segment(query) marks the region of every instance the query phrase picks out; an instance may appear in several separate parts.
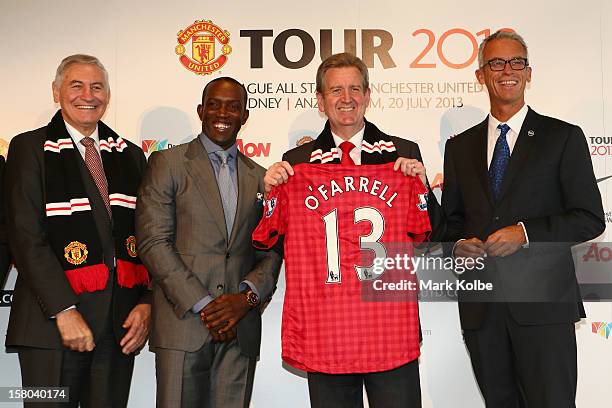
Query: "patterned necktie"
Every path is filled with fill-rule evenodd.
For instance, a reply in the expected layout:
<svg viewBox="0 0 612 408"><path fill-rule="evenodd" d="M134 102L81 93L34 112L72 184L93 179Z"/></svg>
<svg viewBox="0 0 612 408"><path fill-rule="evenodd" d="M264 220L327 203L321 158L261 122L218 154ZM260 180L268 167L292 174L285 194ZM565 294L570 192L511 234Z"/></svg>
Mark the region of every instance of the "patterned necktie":
<svg viewBox="0 0 612 408"><path fill-rule="evenodd" d="M498 201L504 176L505 171L510 157L510 149L507 141L506 136L510 128L507 124L499 124L497 128L500 129L500 134L495 145L493 155L488 174L492 193L495 200Z"/></svg>
<svg viewBox="0 0 612 408"><path fill-rule="evenodd" d="M105 205L109 217L112 218L111 206L110 205L107 180L105 174L100 156L95 148L95 141L90 137L85 137L79 142L85 146L85 162L90 173L96 185Z"/></svg>
<svg viewBox="0 0 612 408"><path fill-rule="evenodd" d="M343 154L341 160L341 164L346 164L355 165L355 163L352 158L351 159L350 152L356 146L351 142L347 141L343 141L339 146Z"/></svg>
<svg viewBox="0 0 612 408"><path fill-rule="evenodd" d="M231 235L233 225L236 211L237 201L237 192L231 177L230 170L228 163L229 156L228 152L224 150L220 150L215 152L221 162L218 175L218 185L223 205L228 237Z"/></svg>

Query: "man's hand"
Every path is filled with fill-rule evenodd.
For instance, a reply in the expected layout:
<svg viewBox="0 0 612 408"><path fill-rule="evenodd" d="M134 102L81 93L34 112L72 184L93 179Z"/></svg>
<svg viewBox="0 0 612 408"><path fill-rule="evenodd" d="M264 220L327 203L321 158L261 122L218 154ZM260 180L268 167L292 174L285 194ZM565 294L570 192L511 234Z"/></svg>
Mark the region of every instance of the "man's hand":
<svg viewBox="0 0 612 408"><path fill-rule="evenodd" d="M80 352L91 351L96 347L93 339L93 335L90 329L80 313L76 309L72 308L61 312L56 315L56 323L64 346L72 350Z"/></svg>
<svg viewBox="0 0 612 408"><path fill-rule="evenodd" d="M511 255L520 249L527 242L523 228L521 225L512 225L500 229L488 236L484 244L487 254L491 256L503 257Z"/></svg>
<svg viewBox="0 0 612 408"><path fill-rule="evenodd" d="M396 161L394 165L394 171L400 171L406 176L418 176L424 185L427 185L427 181L426 170L422 163L415 159L411 159L403 157L399 157Z"/></svg>
<svg viewBox="0 0 612 408"><path fill-rule="evenodd" d="M219 333L218 328L215 328L210 330L210 332L212 336L214 342L220 343L225 342L229 342L236 338L237 334L236 332L236 328L233 328L228 331L224 333Z"/></svg>
<svg viewBox="0 0 612 408"><path fill-rule="evenodd" d="M472 238L458 241L455 245L453 253L454 257L465 258L474 258L486 256L485 245L480 239L474 237Z"/></svg>
<svg viewBox="0 0 612 408"><path fill-rule="evenodd" d="M211 332L218 331L219 334L228 333L237 323L251 309L244 294L240 293L238 294L225 294L217 298L208 304L200 313L201 318L204 323Z"/></svg>
<svg viewBox="0 0 612 408"><path fill-rule="evenodd" d="M122 326L124 328L129 330L123 337L120 342L120 346L122 347L122 352L126 355L138 350L144 345L148 337L150 324L151 306L150 304L138 304L130 312Z"/></svg>
<svg viewBox="0 0 612 408"><path fill-rule="evenodd" d="M277 162L268 168L264 177L265 192L266 198L273 188L274 187L287 182L290 176L294 176L294 172L290 164L286 160L281 162Z"/></svg>

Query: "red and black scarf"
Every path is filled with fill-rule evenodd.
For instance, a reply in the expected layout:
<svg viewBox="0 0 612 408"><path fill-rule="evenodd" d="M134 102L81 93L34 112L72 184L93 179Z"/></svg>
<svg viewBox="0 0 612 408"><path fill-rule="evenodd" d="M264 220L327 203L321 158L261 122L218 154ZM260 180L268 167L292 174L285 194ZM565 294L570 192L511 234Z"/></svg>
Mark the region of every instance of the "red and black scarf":
<svg viewBox="0 0 612 408"><path fill-rule="evenodd" d="M58 111L47 127L47 133L44 145L45 195L47 230L47 238L76 294L105 289L110 271L104 262L103 251L93 215L90 201L83 182L79 162L80 154L67 130L60 111ZM131 288L137 285L148 285L150 276L138 257L135 238L134 214L136 202L136 194L140 181L140 172L134 160L130 160L127 143L105 124L100 121L98 125L100 153L107 181L112 214L113 232L115 243L116 271L118 286Z"/></svg>

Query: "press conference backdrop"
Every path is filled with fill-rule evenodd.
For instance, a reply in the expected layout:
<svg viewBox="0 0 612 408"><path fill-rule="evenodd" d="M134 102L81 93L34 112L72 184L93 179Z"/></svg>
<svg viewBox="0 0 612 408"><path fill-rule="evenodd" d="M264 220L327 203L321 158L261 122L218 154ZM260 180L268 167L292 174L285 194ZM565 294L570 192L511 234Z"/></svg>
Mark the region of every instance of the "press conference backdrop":
<svg viewBox="0 0 612 408"><path fill-rule="evenodd" d="M612 158L612 3L607 1L519 0L509 3L439 0L435 2L365 1L330 1L284 2L271 0L222 2L139 0L92 3L69 0L55 2L24 0L17 2L5 0L0 3L0 82L4 97L0 114L0 151L4 156L13 135L47 124L57 107L52 100L51 83L60 58L75 53L87 53L99 57L109 71L112 98L104 121L124 137L142 146L146 154L188 141L199 133L200 124L195 110L206 82L223 74L240 79L248 88L250 116L237 141L242 152L267 168L299 140L317 135L325 120L317 110L314 89L316 67L331 52L352 51L362 58L370 68L372 99L366 117L386 132L419 142L435 194L440 195L444 141L482 120L488 112L487 92L475 80L477 46L485 36L501 28L515 29L528 41L533 77L527 92L527 103L539 112L579 124L585 132L603 199L608 226L611 221ZM422 303L421 314L424 338L420 366L424 407L483 407L460 333L456 303ZM262 352L255 379L252 407L308 407L306 379L283 365L280 356L280 320L285 283L282 275L278 292L264 316ZM606 403L605 391L612 382L612 305L608 303L587 303L588 318L577 324L579 370L578 407L591 407ZM129 407L148 407L154 404L155 379L153 354L145 350L137 359ZM17 355L0 353L0 386L20 386ZM611 261L611 250L601 244L576 248L577 253L595 266ZM10 307L0 307L0 333L5 334ZM611 227L597 241L612 241ZM13 289L16 271L12 270L6 289Z"/></svg>

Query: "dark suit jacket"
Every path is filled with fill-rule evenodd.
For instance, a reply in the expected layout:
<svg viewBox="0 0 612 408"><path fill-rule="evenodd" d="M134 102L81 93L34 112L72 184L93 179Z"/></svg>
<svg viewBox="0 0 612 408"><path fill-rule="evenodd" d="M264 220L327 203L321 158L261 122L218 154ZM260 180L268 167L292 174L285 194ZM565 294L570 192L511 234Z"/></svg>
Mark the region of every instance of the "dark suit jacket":
<svg viewBox="0 0 612 408"><path fill-rule="evenodd" d="M208 294L217 297L225 293L238 293L240 283L246 279L255 285L263 302L273 294L282 260L274 251L257 251L252 245L251 236L263 213L263 178L265 170L240 152L237 156L238 200L235 220L231 234L228 238L222 202L213 168L201 140L197 137L191 142L152 154L148 168L139 191L136 219L137 236L142 260L147 266L153 278L152 325L150 343L151 349L171 349L193 352L199 350L211 338L199 315L191 311L192 307ZM250 357L259 356L261 336L261 310L254 308L237 323L237 337L242 353Z"/></svg>
<svg viewBox="0 0 612 408"><path fill-rule="evenodd" d="M444 186L442 204L447 223L447 241L454 242L461 238L477 237L483 241L500 228L524 222L530 246L508 257L488 260L483 275L496 284L498 300L508 300L511 314L519 324L540 324L573 322L585 317L570 251L570 245L594 238L603 232L605 227L601 197L596 183L585 137L580 128L553 118L542 116L529 109L506 170L499 199L496 203L492 197L488 178L487 145L487 133L488 119L448 141L446 145L444 164ZM473 329L480 327L487 308L486 303L460 302L459 306L462 328Z"/></svg>
<svg viewBox="0 0 612 408"><path fill-rule="evenodd" d="M371 144L373 144L381 140L391 140L395 146L397 155L389 155L386 160L379 154L371 154L365 153L362 149L361 164L381 164L393 161L400 157L413 158L423 162L420 151L419 146L414 142L394 136L387 135L381 131L373 124L366 120L363 140ZM324 128L314 141L301 145L286 152L283 156L283 160L288 162L292 165L309 162L312 152L318 149L327 152L336 147L330 128L329 121L327 121ZM429 191L427 203L428 205L428 213L432 230L430 237L430 242L436 242L440 240L444 234L442 210L433 193L427 185Z"/></svg>
<svg viewBox="0 0 612 408"><path fill-rule="evenodd" d="M126 331L121 327L130 310L138 303L148 301L148 291L139 286L130 289L118 287L113 269L106 290L75 295L55 255L46 239L44 152L43 148L47 127L17 135L11 140L7 164L6 181L8 228L10 243L18 273L6 340L6 346L24 346L53 349L62 349L61 339L53 316L74 304L90 326L96 342L107 322L108 317L112 315L115 337L119 341ZM97 229L105 257L105 263L112 269L114 256L114 247L111 224L96 186L81 156L77 154L80 165L83 182L91 204L95 225L83 227ZM141 150L127 139L126 159L137 174L142 174L146 165L146 160ZM100 126L100 140L108 137Z"/></svg>
<svg viewBox="0 0 612 408"><path fill-rule="evenodd" d="M4 184L5 160L3 156L0 156L0 230L0 290L3 288L8 274L11 263L11 257L8 244L8 234L6 228L5 205L4 199L5 197Z"/></svg>

